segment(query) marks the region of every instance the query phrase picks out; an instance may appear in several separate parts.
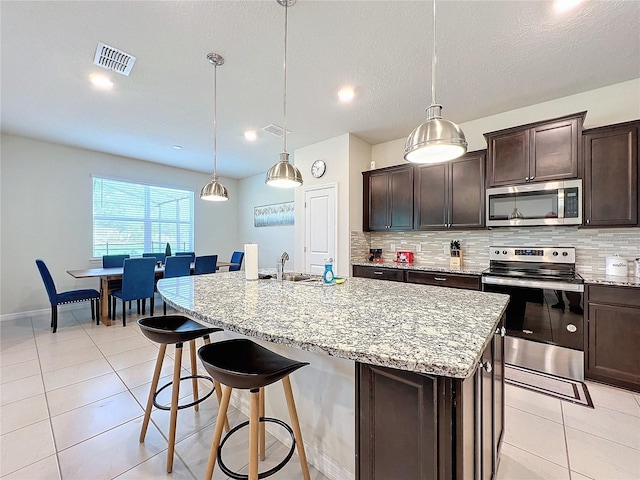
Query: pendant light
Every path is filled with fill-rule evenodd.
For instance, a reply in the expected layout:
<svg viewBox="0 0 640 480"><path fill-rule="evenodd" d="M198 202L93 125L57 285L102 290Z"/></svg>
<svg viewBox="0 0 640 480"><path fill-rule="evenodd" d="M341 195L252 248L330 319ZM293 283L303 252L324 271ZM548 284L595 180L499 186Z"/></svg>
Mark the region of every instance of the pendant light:
<svg viewBox="0 0 640 480"><path fill-rule="evenodd" d="M289 154L286 150L286 138L287 134L286 125L286 101L287 79L286 58L287 60L287 37L288 15L288 7L293 6L297 0L276 0L285 10L284 58L284 68L283 109L284 113L283 136L283 151L280 155L280 160L269 169L266 175L265 183L270 186L285 188L291 188L299 186L303 184L302 176L300 172L293 164L289 162Z"/></svg>
<svg viewBox="0 0 640 480"><path fill-rule="evenodd" d="M458 158L467 151L467 143L463 132L456 124L441 117L442 105L436 103L435 73L436 63L436 1L433 0L433 45L432 68L432 99L431 104L427 109L427 121L416 128L407 139L404 154L405 160L414 163L438 163Z"/></svg>
<svg viewBox="0 0 640 480"><path fill-rule="evenodd" d="M224 64L224 58L220 55L216 53L209 53L207 56L208 61L214 65L214 119L213 123L214 131L214 169L211 181L202 188L200 195L201 199L209 201L228 201L228 193L226 187L219 183L219 178L217 174L217 68Z"/></svg>

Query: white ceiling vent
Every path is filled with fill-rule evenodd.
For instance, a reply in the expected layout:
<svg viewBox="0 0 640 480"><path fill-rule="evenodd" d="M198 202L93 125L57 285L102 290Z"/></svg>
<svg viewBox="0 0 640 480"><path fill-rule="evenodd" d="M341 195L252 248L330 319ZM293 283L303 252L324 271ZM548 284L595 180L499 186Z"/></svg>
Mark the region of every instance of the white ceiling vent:
<svg viewBox="0 0 640 480"><path fill-rule="evenodd" d="M262 128L262 130L273 135L278 137L282 137L284 133L284 129L281 127L277 125L273 124L270 124ZM291 133L289 130L286 131L287 135Z"/></svg>
<svg viewBox="0 0 640 480"><path fill-rule="evenodd" d="M99 41L94 58L94 64L121 74L128 76L136 60L136 57L100 42Z"/></svg>

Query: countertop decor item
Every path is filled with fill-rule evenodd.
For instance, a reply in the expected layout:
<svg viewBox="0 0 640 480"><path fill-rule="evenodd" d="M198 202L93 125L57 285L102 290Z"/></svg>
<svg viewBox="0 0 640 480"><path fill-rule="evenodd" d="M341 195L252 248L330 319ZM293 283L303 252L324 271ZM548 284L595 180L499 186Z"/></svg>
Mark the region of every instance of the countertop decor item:
<svg viewBox="0 0 640 480"><path fill-rule="evenodd" d="M280 5L284 7L285 11L284 46L284 75L283 104L284 118L282 132L283 130L283 151L280 155L280 161L272 166L268 171L266 175L265 183L270 186L285 188L291 188L303 185L302 175L299 170L294 165L289 162L289 154L286 150L286 139L287 135L286 124L287 75L287 69L286 65L287 53L288 10L288 7L293 6L297 0L276 0Z"/></svg>
<svg viewBox="0 0 640 480"><path fill-rule="evenodd" d="M616 254L615 255L606 257L606 266L605 271L606 275L619 276L628 276L628 266L626 258L623 258Z"/></svg>
<svg viewBox="0 0 640 480"><path fill-rule="evenodd" d="M427 121L416 128L407 139L404 154L405 160L414 163L437 163L454 159L463 155L467 150L467 142L461 129L453 122L443 119L441 115L442 105L436 103L436 1L433 0L433 44L431 89L432 97L431 105L427 109Z"/></svg>
<svg viewBox="0 0 640 480"><path fill-rule="evenodd" d="M213 122L214 136L214 170L211 181L202 188L200 195L201 199L211 201L224 201L228 200L228 190L219 182L219 178L217 174L217 67L224 65L224 58L220 55L216 53L209 53L207 56L208 61L214 66L214 118Z"/></svg>

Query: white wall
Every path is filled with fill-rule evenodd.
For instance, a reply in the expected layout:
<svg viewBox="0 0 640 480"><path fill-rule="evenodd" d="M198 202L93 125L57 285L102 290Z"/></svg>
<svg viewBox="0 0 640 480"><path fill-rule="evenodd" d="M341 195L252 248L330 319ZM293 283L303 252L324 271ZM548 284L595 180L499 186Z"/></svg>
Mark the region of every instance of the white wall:
<svg viewBox="0 0 640 480"><path fill-rule="evenodd" d="M0 182L1 226L0 253L0 315L49 308L44 287L34 262L36 258L45 259L59 291L78 288L98 288L98 280L75 280L65 272L69 269L91 268L92 250L92 174L101 175L152 184L171 186L193 190L196 194L194 242L197 254L217 254L223 259L227 259L238 245L238 218L239 190L236 180L220 179L229 191L230 201L222 203L199 201L199 191L210 179L210 175L107 154L3 134L1 140L2 169Z"/></svg>
<svg viewBox="0 0 640 480"><path fill-rule="evenodd" d="M239 249L246 243L258 243L259 268L276 268L276 259L279 259L284 251L288 252L290 258L286 266L286 270L293 270L295 262L294 233L294 226L254 227L254 207L257 206L274 204L294 201L294 189L287 189L270 187L265 184L265 173L246 178L239 181L238 233Z"/></svg>
<svg viewBox="0 0 640 480"><path fill-rule="evenodd" d="M350 268L349 215L349 133L295 150L295 163L302 173L304 182L303 186L295 189L296 215L294 234L296 255L295 271L304 271L305 267L304 245L305 241L305 217L304 206L305 192L308 188L331 184L337 184L337 202L338 208L337 227L338 249L334 265L337 276L347 276ZM318 158L326 161L326 173L318 180L311 175L311 166Z"/></svg>
<svg viewBox="0 0 640 480"><path fill-rule="evenodd" d="M474 151L486 148L486 143L483 134L494 131L584 111L588 111L584 124L584 128L590 128L639 119L640 115L640 78L629 81L514 110L472 121L459 124L462 129L469 144L468 151ZM403 154L406 138L407 137L372 146L372 160L376 162L376 169L404 163Z"/></svg>

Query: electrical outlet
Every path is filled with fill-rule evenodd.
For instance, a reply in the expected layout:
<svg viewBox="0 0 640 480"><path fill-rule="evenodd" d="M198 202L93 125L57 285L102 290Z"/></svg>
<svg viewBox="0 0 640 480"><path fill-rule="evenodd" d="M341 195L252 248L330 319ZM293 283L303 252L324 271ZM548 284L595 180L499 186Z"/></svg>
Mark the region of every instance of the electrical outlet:
<svg viewBox="0 0 640 480"><path fill-rule="evenodd" d="M393 243L391 243L390 246L391 251L395 251L396 247L397 246Z"/></svg>
<svg viewBox="0 0 640 480"><path fill-rule="evenodd" d="M448 244L444 244L443 248L443 252L446 256L447 255L450 253L450 246Z"/></svg>
<svg viewBox="0 0 640 480"><path fill-rule="evenodd" d="M376 167L375 161L371 161L370 164L371 171L372 169L373 171Z"/></svg>
<svg viewBox="0 0 640 480"><path fill-rule="evenodd" d="M415 250L416 248L416 253L418 253L422 252L422 248L421 244L416 244Z"/></svg>

